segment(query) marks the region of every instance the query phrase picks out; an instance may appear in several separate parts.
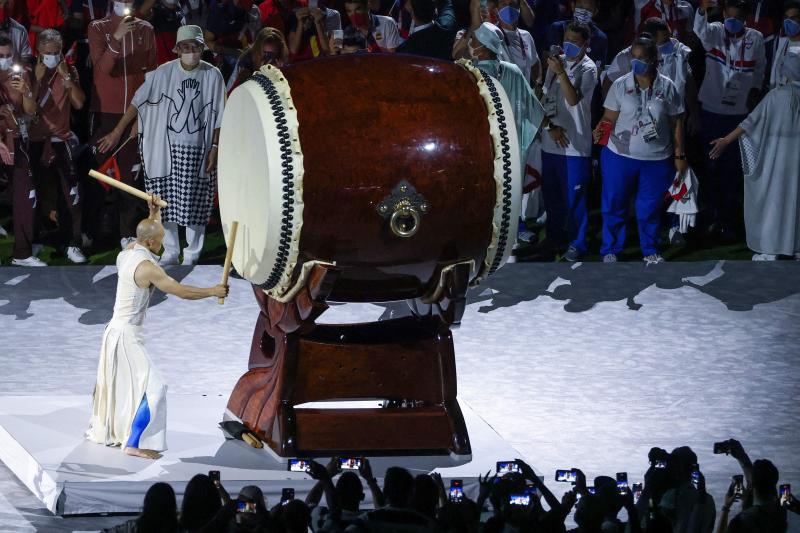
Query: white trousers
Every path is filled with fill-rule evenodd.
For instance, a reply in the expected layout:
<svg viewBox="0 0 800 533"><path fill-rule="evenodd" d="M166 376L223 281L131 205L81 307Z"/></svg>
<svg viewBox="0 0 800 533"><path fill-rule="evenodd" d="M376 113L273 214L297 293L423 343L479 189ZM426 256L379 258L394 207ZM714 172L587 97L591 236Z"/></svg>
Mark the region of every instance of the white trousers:
<svg viewBox="0 0 800 533"><path fill-rule="evenodd" d="M198 260L204 244L205 229L205 225L191 225L186 227L186 235L187 245L183 250L183 265L194 265ZM164 222L165 235L163 241L165 261L176 261L180 253L179 225L174 222Z"/></svg>

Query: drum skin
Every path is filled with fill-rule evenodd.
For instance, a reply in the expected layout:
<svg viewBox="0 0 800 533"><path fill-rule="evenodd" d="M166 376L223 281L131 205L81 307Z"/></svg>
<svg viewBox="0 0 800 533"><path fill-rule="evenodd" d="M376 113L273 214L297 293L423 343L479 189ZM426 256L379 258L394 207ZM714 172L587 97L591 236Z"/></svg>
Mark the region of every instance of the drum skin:
<svg viewBox="0 0 800 533"><path fill-rule="evenodd" d="M493 142L490 133L487 106L477 88L475 78L466 69L452 63L417 56L364 54L332 57L289 66L281 70L290 87L298 121L303 170L302 187L303 213L296 276L303 263L313 260L332 262L342 271L328 299L336 301L389 301L421 297L435 290L442 267L464 261L475 261L475 276L490 246L496 197ZM391 231L388 218L380 215L377 207L405 179L428 204L413 237L399 237Z"/></svg>

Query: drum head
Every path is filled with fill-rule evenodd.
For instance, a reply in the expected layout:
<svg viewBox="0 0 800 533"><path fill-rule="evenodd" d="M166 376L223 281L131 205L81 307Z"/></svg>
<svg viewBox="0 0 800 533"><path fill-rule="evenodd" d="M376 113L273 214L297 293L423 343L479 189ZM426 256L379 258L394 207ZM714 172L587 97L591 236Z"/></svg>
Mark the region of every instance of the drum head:
<svg viewBox="0 0 800 533"><path fill-rule="evenodd" d="M291 245L293 228L298 231L302 220L302 195L292 195L289 217L287 217L285 172L287 153L293 158L291 174L296 178L303 170L296 133L296 119L288 95L276 90L267 96L264 86L251 78L234 90L227 101L219 141L219 202L223 228L228 245L230 223L236 219L239 223L232 263L243 277L255 284L278 285L280 280L287 282L285 274L293 268L296 252L292 258L287 250ZM276 113L283 114L283 131L278 131L280 121L275 119Z"/></svg>

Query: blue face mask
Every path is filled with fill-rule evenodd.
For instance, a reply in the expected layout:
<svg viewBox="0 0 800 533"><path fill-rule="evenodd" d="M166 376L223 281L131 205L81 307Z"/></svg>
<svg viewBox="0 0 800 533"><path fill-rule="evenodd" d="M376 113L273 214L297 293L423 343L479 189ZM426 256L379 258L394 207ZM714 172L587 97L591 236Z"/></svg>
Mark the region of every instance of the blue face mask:
<svg viewBox="0 0 800 533"><path fill-rule="evenodd" d="M636 75L642 76L647 74L650 68L650 64L648 62L635 58L631 60L632 72Z"/></svg>
<svg viewBox="0 0 800 533"><path fill-rule="evenodd" d="M515 8L511 6L506 6L499 10L498 14L501 21L507 24L512 25L516 23L519 18L520 14L520 10Z"/></svg>
<svg viewBox="0 0 800 533"><path fill-rule="evenodd" d="M783 28L786 35L790 37L794 37L800 33L800 23L792 19L785 19L783 23Z"/></svg>
<svg viewBox="0 0 800 533"><path fill-rule="evenodd" d="M671 39L666 42L658 47L659 54L662 56L668 55L674 52L675 48L673 41Z"/></svg>
<svg viewBox="0 0 800 533"><path fill-rule="evenodd" d="M724 24L725 28L729 33L733 34L737 34L743 30L745 25L744 22L736 18L730 17L725 19Z"/></svg>
<svg viewBox="0 0 800 533"><path fill-rule="evenodd" d="M565 41L563 44L563 48L566 59L573 59L579 56L582 51L582 47L570 42Z"/></svg>

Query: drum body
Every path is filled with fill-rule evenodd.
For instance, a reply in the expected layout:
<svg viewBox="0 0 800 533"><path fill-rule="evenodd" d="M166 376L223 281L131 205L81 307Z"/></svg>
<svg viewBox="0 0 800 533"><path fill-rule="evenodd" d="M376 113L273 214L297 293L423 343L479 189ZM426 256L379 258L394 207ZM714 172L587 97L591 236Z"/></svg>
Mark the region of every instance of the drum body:
<svg viewBox="0 0 800 533"><path fill-rule="evenodd" d="M435 292L443 267L473 261L473 278L483 278L505 262L516 237L520 188L520 158L511 108L499 82L463 66L421 57L370 54L333 57L294 65L280 71L268 66L232 92L225 110L220 141L219 174L220 209L225 233L234 219L240 224L232 262L239 273L281 302L291 298L308 268L316 262L335 264L341 271L329 299L337 301L387 301L423 297Z"/></svg>

